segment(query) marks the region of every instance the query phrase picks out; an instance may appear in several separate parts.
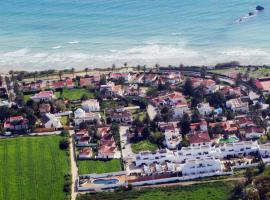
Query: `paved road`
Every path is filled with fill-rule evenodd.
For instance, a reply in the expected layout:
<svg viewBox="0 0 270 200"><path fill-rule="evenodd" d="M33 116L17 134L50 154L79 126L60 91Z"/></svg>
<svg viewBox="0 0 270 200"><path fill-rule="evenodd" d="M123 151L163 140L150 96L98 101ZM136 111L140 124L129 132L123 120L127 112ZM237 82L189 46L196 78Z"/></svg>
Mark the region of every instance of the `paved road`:
<svg viewBox="0 0 270 200"><path fill-rule="evenodd" d="M78 169L77 167L75 158L76 158L74 146L74 143L72 137L74 133L74 132L72 129L70 132L71 139L70 137L70 154L71 166L72 182L72 183L71 200L76 200L77 192L76 184L78 176Z"/></svg>

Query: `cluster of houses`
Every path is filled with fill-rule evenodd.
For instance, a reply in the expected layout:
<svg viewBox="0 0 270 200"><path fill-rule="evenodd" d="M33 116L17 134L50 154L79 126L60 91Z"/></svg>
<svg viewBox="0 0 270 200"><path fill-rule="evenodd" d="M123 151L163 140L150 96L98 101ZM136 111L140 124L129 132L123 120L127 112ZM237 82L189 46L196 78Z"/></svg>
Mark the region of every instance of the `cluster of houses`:
<svg viewBox="0 0 270 200"><path fill-rule="evenodd" d="M255 158L259 158L266 164L270 163L270 143L261 143L256 140L267 136L270 122L263 126L254 120L250 111L250 105L262 102L250 98L245 88L228 84L218 83L210 78L190 77L193 89L201 89L204 96L203 100L194 106L191 102L193 97L184 95L183 88L186 78L178 71L168 71L162 72L112 72L105 75L105 81L101 81L101 77L97 75L74 78L66 78L62 80L56 80L36 81L28 83L20 83L21 90L26 93L35 93L29 98L38 104L39 116L39 126L49 131L59 130L66 128L75 130L74 139L77 155L77 159L90 160L100 159L104 160L113 159L123 159L127 176L146 177L156 175L164 175L164 177L171 177L175 176L186 177L201 174L231 172L233 168L242 167L244 162L246 167L257 163ZM156 121L157 130L163 135L162 147L154 152L146 151L131 154L127 157L121 154L121 149L112 130L112 125L117 124L121 126L141 126L136 129L150 128L150 123L146 122L142 125L134 125L134 115L129 106L114 106L109 105L102 109L102 101L119 101L138 100L138 98L144 99L148 105L146 109L134 104L133 107L148 114L150 121L156 120L155 116L162 114L165 107L171 114L168 120L160 119ZM60 101L55 92L62 88L69 90L75 90L82 87L93 90L98 93L99 98L85 99L80 99L74 103L73 107L60 112L53 110L56 101ZM24 115L18 115L7 118L2 125L6 131L23 132L29 132L29 121ZM201 117L196 121L189 121L188 130L184 134L181 125L181 121L184 115L192 116L196 110ZM218 92L223 95L225 102L218 107L205 100ZM258 79L255 86L264 91L269 91L270 79ZM69 126L62 124L61 120L62 116L67 116ZM146 92L153 88L158 91L154 95L148 96ZM65 104L68 100L62 98L59 104ZM234 113L232 118L227 117L227 112ZM127 142L131 142L126 133ZM260 109L267 110L269 106ZM160 89L159 85L166 86ZM3 106L8 106L2 101Z"/></svg>

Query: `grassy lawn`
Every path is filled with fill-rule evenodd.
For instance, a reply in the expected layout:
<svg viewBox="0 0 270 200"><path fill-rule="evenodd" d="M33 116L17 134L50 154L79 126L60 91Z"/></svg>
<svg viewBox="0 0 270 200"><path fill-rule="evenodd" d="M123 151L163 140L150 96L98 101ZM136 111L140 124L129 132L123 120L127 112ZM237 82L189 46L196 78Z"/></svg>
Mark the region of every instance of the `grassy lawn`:
<svg viewBox="0 0 270 200"><path fill-rule="evenodd" d="M113 160L105 161L87 160L79 161L77 162L79 171L79 174L83 174L100 173L104 173L121 171L121 161L118 159L111 159Z"/></svg>
<svg viewBox="0 0 270 200"><path fill-rule="evenodd" d="M29 199L38 200L62 200L66 198L66 195L63 191L64 179L64 175L70 172L69 165L69 160L67 157L66 152L60 150L58 145L61 138L60 136L50 136L46 137L23 137L11 139L6 139L0 140L0 195L0 199L10 199L31 200Z"/></svg>
<svg viewBox="0 0 270 200"><path fill-rule="evenodd" d="M67 126L69 121L68 116L62 116L60 119L60 121L63 126Z"/></svg>
<svg viewBox="0 0 270 200"><path fill-rule="evenodd" d="M222 69L212 70L208 70L211 72L227 75L229 75L231 73L240 73L245 74L246 72L246 68L241 68L235 69L232 68L228 69ZM266 68L258 68L260 69L253 71L252 69L249 73L249 76L256 78L258 78L270 76L270 69Z"/></svg>
<svg viewBox="0 0 270 200"><path fill-rule="evenodd" d="M24 95L24 101L26 102L34 95L32 94L27 94L29 95Z"/></svg>
<svg viewBox="0 0 270 200"><path fill-rule="evenodd" d="M134 110L133 114L132 112L132 117L133 119L137 119L138 118L142 123L146 117L146 111L136 110Z"/></svg>
<svg viewBox="0 0 270 200"><path fill-rule="evenodd" d="M132 148L133 153L139 153L141 151L153 151L157 150L157 146L149 141L148 140L144 140L142 141L141 141L137 143L135 143L131 145L131 150Z"/></svg>
<svg viewBox="0 0 270 200"><path fill-rule="evenodd" d="M231 191L235 182L227 182L225 183L221 181L220 182L200 184L196 185L186 186L179 186L160 188L150 188L139 190L134 189L130 191L117 191L113 193L105 192L101 192L89 195L82 195L77 198L77 200L99 200L97 199L110 200L116 199L119 200L129 199L144 200L153 200L151 199L160 200L164 200L162 199L171 200L226 200L230 198Z"/></svg>
<svg viewBox="0 0 270 200"><path fill-rule="evenodd" d="M118 107L119 105L119 103L117 101L113 100L105 100L101 102L100 105L100 106L102 110L107 109L113 109Z"/></svg>
<svg viewBox="0 0 270 200"><path fill-rule="evenodd" d="M95 98L94 93L89 92L87 89L81 88L77 88L75 89L64 89L63 92L63 98L70 100L77 100L81 99L82 96L86 94L87 96L88 94L88 98ZM55 97L60 97L60 93L59 93L55 95L57 96Z"/></svg>

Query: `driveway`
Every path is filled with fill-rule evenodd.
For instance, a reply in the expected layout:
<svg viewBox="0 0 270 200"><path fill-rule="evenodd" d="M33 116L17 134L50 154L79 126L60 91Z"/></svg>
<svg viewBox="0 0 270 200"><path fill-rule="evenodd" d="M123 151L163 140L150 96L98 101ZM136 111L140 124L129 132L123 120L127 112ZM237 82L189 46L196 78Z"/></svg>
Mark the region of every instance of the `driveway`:
<svg viewBox="0 0 270 200"><path fill-rule="evenodd" d="M129 162L134 159L134 155L135 156L131 149L131 144L128 142L127 131L129 128L129 126L120 126L120 130L119 131L120 135L121 147L122 153L122 157L125 162L125 170L128 171L129 171Z"/></svg>
<svg viewBox="0 0 270 200"><path fill-rule="evenodd" d="M156 110L150 103L147 107L147 112L149 116L150 120L153 120L157 114Z"/></svg>

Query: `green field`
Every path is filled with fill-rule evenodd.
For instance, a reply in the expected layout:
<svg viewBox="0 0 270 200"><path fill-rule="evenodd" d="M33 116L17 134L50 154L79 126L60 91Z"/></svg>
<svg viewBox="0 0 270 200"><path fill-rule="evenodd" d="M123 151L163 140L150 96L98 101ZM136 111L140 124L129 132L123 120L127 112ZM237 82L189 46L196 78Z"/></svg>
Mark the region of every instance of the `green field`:
<svg viewBox="0 0 270 200"><path fill-rule="evenodd" d="M58 145L61 138L60 136L49 136L47 137L23 137L11 139L6 139L0 140L0 199L7 200L49 200L62 200L68 197L66 195L63 191L64 179L64 175L69 172L69 160L65 152L60 150Z"/></svg>
<svg viewBox="0 0 270 200"><path fill-rule="evenodd" d="M247 68L230 68L228 69L222 69L208 70L211 72L227 75L229 75L231 73L240 73L245 74L247 70ZM258 69L253 71L252 69L249 73L249 76L252 77L257 78L266 77L270 76L270 69L268 68L260 68Z"/></svg>
<svg viewBox="0 0 270 200"><path fill-rule="evenodd" d="M135 143L131 145L131 150L132 148L133 153L139 153L141 151L153 151L157 150L158 147L154 144L147 140L142 140L144 141L141 141L137 143Z"/></svg>
<svg viewBox="0 0 270 200"><path fill-rule="evenodd" d="M79 171L79 174L86 174L97 173L101 173L116 172L121 171L121 161L118 159L111 159L113 160L105 161L87 160L77 162Z"/></svg>
<svg viewBox="0 0 270 200"><path fill-rule="evenodd" d="M95 97L93 93L89 92L87 89L81 88L78 88L74 89L63 89L63 92L62 97L69 100L77 100L82 99L80 98L84 95L87 95L89 99L90 98L94 98ZM57 95L55 96L59 97L60 97L60 93L59 96Z"/></svg>
<svg viewBox="0 0 270 200"><path fill-rule="evenodd" d="M109 192L102 192L94 194L87 195L80 195L76 200L97 200L101 199L106 200L115 200L113 199L122 200L126 200L130 199L137 200L165 200L163 199L170 200L225 200L229 199L234 183L232 182L227 182L225 183L220 181L220 182L200 184L196 185L188 186L178 186L162 188L150 188L139 190L134 189L130 191L118 191L113 193Z"/></svg>

